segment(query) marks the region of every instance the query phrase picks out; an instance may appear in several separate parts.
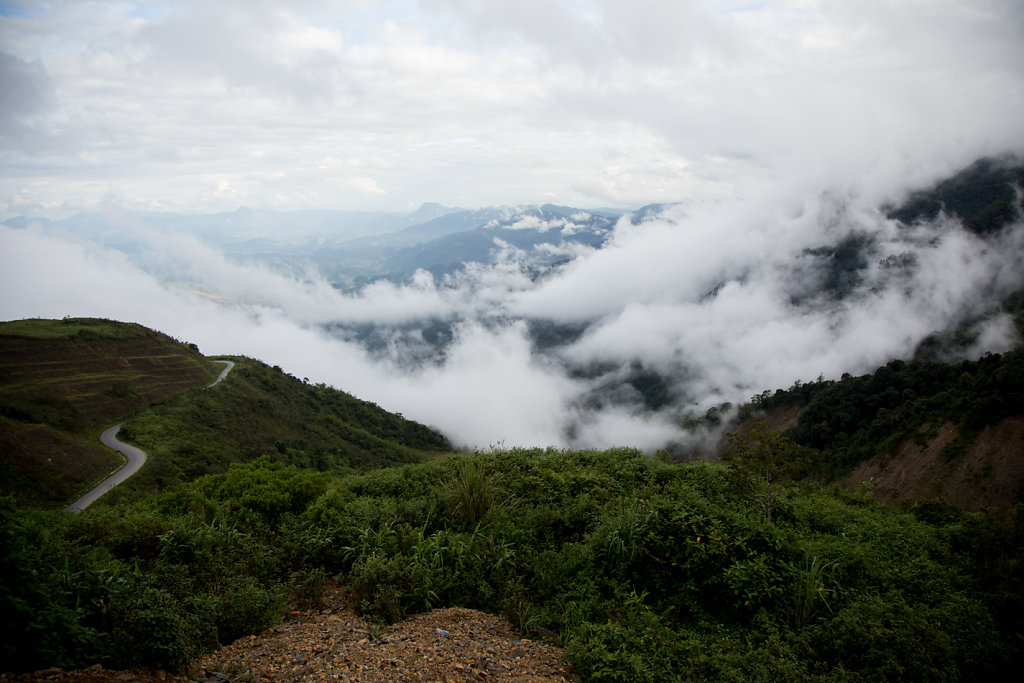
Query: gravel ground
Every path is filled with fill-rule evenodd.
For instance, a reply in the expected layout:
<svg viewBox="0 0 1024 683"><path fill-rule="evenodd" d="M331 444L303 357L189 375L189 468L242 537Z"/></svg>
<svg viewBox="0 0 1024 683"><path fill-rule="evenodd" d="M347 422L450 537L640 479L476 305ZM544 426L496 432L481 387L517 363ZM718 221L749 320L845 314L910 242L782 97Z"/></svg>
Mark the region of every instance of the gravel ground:
<svg viewBox="0 0 1024 683"><path fill-rule="evenodd" d="M145 670L107 671L98 667L77 671L46 670L30 674L0 675L0 681L14 683L42 681L63 681L67 683L177 683L201 681L207 683L257 683L335 681L393 682L398 681L515 681L528 682L572 681L572 670L559 647L519 637L509 623L501 617L463 608L446 608L415 616L391 626L375 627L360 619L346 606L340 589L328 590L322 608L292 613L288 620L258 635L248 636L193 662L182 676Z"/></svg>

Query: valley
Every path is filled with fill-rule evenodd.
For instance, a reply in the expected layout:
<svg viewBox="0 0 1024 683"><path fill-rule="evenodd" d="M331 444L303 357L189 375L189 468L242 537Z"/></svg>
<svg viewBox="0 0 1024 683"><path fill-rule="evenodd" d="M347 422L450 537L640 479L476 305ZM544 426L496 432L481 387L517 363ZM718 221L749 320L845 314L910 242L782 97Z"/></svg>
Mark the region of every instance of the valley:
<svg viewBox="0 0 1024 683"><path fill-rule="evenodd" d="M851 231L851 213L824 207L841 228L792 244L785 260L753 267L695 270L666 298L649 284L669 282L670 269L611 290L567 314L558 299L652 237L678 234L673 207L603 225L600 240L571 247L548 238L585 218L550 207L505 220L526 242L494 237L488 262L417 263L412 280L374 275L364 282L297 281L244 264L206 261L248 283L236 292L204 285L194 320L214 310L243 332L231 335L244 351L277 334L296 349L281 357L311 375L333 368L363 392L406 402L432 383L446 389L403 414L243 353L227 351L211 326L194 328L219 346L215 356L144 325L97 318L21 319L0 324L0 418L3 422L2 556L3 656L14 671L87 668L181 672L209 661L243 679L283 671L338 672L420 618L437 619L453 607L501 616L522 642L544 640L584 680L1000 680L1022 663L1022 517L1022 318L1016 196L996 193L975 213L954 188L1007 182L1000 165L983 164L938 187L939 213L924 193L875 222L875 231ZM259 632L323 634L347 618L359 618L366 635L313 665L286 655L249 658ZM75 516L63 509L117 465L97 441L101 430L123 419L119 438L147 452L143 468ZM533 422L511 442L479 447L467 433L498 435L522 413L545 417L542 433ZM980 260L961 273L967 286L935 290L947 252ZM796 324L831 344L799 358L781 340L810 348L786 331ZM503 659L480 656L468 670L436 651L442 671L498 670ZM908 333L893 347L864 316L884 314L884 322ZM920 308L931 326L903 329L886 305L901 315ZM438 236L437 255L464 232L479 236L494 224ZM749 327L711 326L739 311ZM776 353L742 357L756 338ZM816 363L833 363L831 372L799 378ZM871 366L889 348L905 354ZM166 308L183 305L171 284ZM164 283L183 278L163 264ZM302 310L301 324L280 312ZM543 262L561 249L572 258Z"/></svg>

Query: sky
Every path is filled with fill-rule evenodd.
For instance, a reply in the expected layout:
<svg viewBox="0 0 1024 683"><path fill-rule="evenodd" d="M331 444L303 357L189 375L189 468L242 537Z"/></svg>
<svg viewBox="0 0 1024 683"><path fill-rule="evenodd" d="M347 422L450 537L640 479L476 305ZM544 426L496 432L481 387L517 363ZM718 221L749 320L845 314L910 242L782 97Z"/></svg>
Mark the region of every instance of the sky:
<svg viewBox="0 0 1024 683"><path fill-rule="evenodd" d="M622 384L618 401L593 402L599 383L572 368L639 364L673 379L672 392L692 413L802 381L869 372L892 359L910 357L922 340L1024 286L1024 223L983 241L946 216L919 228L900 228L881 208L985 155L1024 152L1024 4L1013 0L698 2L583 0L331 2L102 2L0 2L0 216L58 217L98 210L113 228L132 232L142 247L128 255L106 242L41 223L18 229L0 225L0 318L93 316L138 322L198 345L205 354L247 354L314 382L327 383L441 430L460 446L660 447L704 438L680 429L678 416L641 411ZM195 235L163 232L147 225L143 210L206 213L251 208L409 211L426 201L469 207L550 202L584 208L674 203L647 222L620 221L603 249L578 248L572 262L538 280L510 257L441 279L422 272L406 283L377 283L355 293L339 291L316 273L282 272L233 260ZM842 302L820 295L821 268L810 252L859 234L869 246L861 279ZM579 340L548 354L530 347L530 320L589 325ZM1007 315L987 316L966 356L1005 350L1020 342ZM426 346L416 330L436 319L452 323L455 337L441 358L410 364ZM369 323L392 332L383 353L329 334L331 326Z"/></svg>
<svg viewBox="0 0 1024 683"><path fill-rule="evenodd" d="M58 216L116 201L126 208L215 213L239 208L411 210L426 200L467 207L554 202L587 208L720 198L745 192L748 182L784 177L838 181L874 177L879 184L937 174L1022 140L1024 5L1013 0L813 0L664 2L660 0L329 0L276 2L269 0L35 0L0 4L0 219L23 214Z"/></svg>

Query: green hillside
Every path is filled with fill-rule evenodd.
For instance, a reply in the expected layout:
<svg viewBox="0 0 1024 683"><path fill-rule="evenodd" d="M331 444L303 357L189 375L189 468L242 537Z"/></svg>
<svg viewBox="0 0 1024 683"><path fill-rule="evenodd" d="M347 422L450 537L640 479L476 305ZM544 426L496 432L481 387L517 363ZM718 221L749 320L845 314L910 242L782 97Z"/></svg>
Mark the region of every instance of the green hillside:
<svg viewBox="0 0 1024 683"><path fill-rule="evenodd" d="M928 504L906 515L854 496L781 479L773 482L771 520L764 513L760 472L740 465L668 464L628 449L603 452L533 450L455 455L341 478L260 459L128 504L92 507L81 515L0 508L0 609L11 616L0 625L0 656L9 668L157 666L178 669L196 654L277 623L294 605L315 605L324 579L339 577L359 612L385 622L434 607L458 605L506 614L526 637L551 639L564 646L584 681L903 681L1012 680L1021 663L1024 508L1010 513L966 513ZM752 457L757 445L739 444Z"/></svg>
<svg viewBox="0 0 1024 683"><path fill-rule="evenodd" d="M19 440L34 429L57 435L76 458L105 425L127 418L124 437L151 453L144 470L79 516L46 507L47 478L28 472L17 495L0 496L0 653L5 668L21 671L91 666L181 668L197 655L274 624L296 607L315 605L326 580L339 579L358 612L383 624L432 608L459 605L506 615L525 637L550 639L565 648L583 681L900 681L1013 680L1024 659L1024 505L968 512L938 500L887 508L867 495L817 483L823 472L836 477L898 442L929 438L931 425L952 421L968 436L1022 413L1024 350L952 365L921 360L891 363L871 375L765 393L745 410L800 413L791 437L761 431L734 438L724 464L670 463L630 449L595 451L521 450L439 455L449 444L434 431L323 385L311 385L260 362L240 356L225 382L206 388L220 369L190 346L137 326L101 321L21 321L0 327L17 363L4 355L3 418ZM147 375L161 388L157 396L142 386ZM158 369L178 365L178 383Z"/></svg>
<svg viewBox="0 0 1024 683"><path fill-rule="evenodd" d="M128 421L120 436L143 447L152 458L140 473L110 496L124 496L226 469L229 463L247 461L265 454L283 462L325 470L359 469L422 459L426 453L451 448L446 440L434 431L323 385L312 386L251 359L238 358L229 379L212 390L204 389L224 367L203 356L196 347L135 324L93 319L27 320L0 323L0 471L3 489L23 504L64 506L121 463L117 454L99 444L99 433L114 423Z"/></svg>
<svg viewBox="0 0 1024 683"><path fill-rule="evenodd" d="M23 320L0 323L0 409L5 416L26 421L43 422L75 433L108 425L110 421L144 408L150 403L212 380L222 368L200 354L196 348L139 325L105 320L68 318L63 320Z"/></svg>
<svg viewBox="0 0 1024 683"><path fill-rule="evenodd" d="M152 459L142 471L112 495L121 496L140 491L151 492L170 484L225 471L231 463L248 462L265 455L272 461L320 471L348 472L423 460L431 454L452 449L448 441L437 432L323 384L310 385L253 359L234 357L236 365L225 381L209 390L198 388L156 403L147 410L127 420L121 435L144 449Z"/></svg>
<svg viewBox="0 0 1024 683"><path fill-rule="evenodd" d="M983 428L1008 417L1024 414L1024 348L1003 354L990 354L976 361L945 363L930 361L892 361L871 374L857 377L845 375L838 381L821 381L804 384L798 383L786 390L767 392L755 398L754 407L767 410L796 406L800 408L799 422L785 433L797 442L820 451L823 474L831 479L841 476L863 461L884 453L904 440L926 440L944 423L950 422L958 426L959 438L949 445L948 457L955 458Z"/></svg>
<svg viewBox="0 0 1024 683"><path fill-rule="evenodd" d="M98 443L99 432L113 424L146 408L150 403L211 382L223 367L202 356L193 346L135 324L95 319L68 318L61 320L21 320L0 323L0 487L25 503L62 505L121 463L117 454Z"/></svg>

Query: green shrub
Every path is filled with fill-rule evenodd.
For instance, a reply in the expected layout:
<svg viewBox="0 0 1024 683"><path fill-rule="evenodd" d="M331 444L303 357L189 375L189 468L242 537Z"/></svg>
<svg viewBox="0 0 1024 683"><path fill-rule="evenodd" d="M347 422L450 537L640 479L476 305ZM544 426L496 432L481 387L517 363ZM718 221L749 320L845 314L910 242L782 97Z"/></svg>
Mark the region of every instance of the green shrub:
<svg viewBox="0 0 1024 683"><path fill-rule="evenodd" d="M213 645L214 630L209 621L209 609L198 609L194 600L185 602L146 581L141 581L122 594L112 607L112 639L115 649L113 661L117 667L145 666L163 668L173 671L180 671L190 659Z"/></svg>
<svg viewBox="0 0 1024 683"><path fill-rule="evenodd" d="M585 680L629 683L644 682L658 683L685 679L692 655L688 643L645 604L641 595L632 594L626 597L620 611L614 618L603 623L587 623L571 635L566 647L571 658Z"/></svg>
<svg viewBox="0 0 1024 683"><path fill-rule="evenodd" d="M447 487L453 516L460 518L468 529L485 520L496 503L496 488L479 460L467 458L459 461L456 474L449 479Z"/></svg>
<svg viewBox="0 0 1024 683"><path fill-rule="evenodd" d="M242 636L263 630L278 622L284 612L285 596L284 591L269 589L259 584L252 576L231 576L225 585L220 586L218 592L209 597L215 617L217 638L220 644L227 644Z"/></svg>
<svg viewBox="0 0 1024 683"><path fill-rule="evenodd" d="M410 578L405 557L399 555L388 557L383 552L375 552L360 558L353 566L348 577L349 584L357 611L367 617L381 622L392 623L400 620L405 614L402 595L410 589Z"/></svg>
<svg viewBox="0 0 1024 683"><path fill-rule="evenodd" d="M338 479L260 460L141 501L71 516L64 513L26 514L1 506L3 542L0 600L12 618L4 625L3 653L17 668L88 665L179 667L196 653L268 626L280 618L289 593L301 605L315 605L324 578L336 574L349 587L356 609L372 621L391 622L417 611L457 604L506 614L525 637L553 631L587 680L989 680L1012 674L1020 660L1023 512L928 516L929 522L886 509L863 497L783 484L774 490L772 524L757 501L733 496L725 467L710 465L669 465L630 450L594 451L517 450L455 457Z"/></svg>

